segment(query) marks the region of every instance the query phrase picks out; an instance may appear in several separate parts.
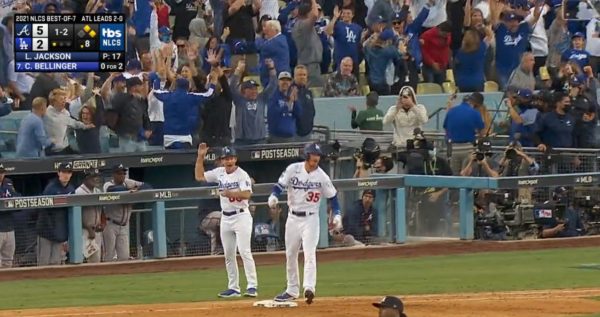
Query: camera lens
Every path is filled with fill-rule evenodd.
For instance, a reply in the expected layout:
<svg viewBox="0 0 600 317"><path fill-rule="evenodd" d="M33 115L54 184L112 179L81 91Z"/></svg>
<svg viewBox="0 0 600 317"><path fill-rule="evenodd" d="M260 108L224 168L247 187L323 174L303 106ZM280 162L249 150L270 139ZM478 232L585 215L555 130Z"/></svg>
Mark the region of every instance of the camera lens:
<svg viewBox="0 0 600 317"><path fill-rule="evenodd" d="M482 153L476 153L476 159L477 161L481 161L483 160L485 155Z"/></svg>

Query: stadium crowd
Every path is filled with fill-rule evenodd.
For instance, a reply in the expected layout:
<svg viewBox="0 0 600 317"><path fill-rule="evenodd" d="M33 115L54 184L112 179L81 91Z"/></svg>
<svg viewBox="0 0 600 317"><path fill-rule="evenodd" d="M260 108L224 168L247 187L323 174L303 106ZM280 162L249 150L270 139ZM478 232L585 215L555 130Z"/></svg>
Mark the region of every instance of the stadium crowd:
<svg viewBox="0 0 600 317"><path fill-rule="evenodd" d="M494 132L518 133L524 146L538 146L542 151L550 147L592 147L597 111L596 88L600 51L599 22L595 9L587 2L577 1L417 0L413 1L383 0L301 1L251 0L221 1L128 1L18 0L5 5L1 12L0 89L1 115L17 110L32 111L21 122L14 148L17 158L80 153L128 152L143 150L149 145L170 149L189 148L201 141L211 146L260 144L307 140L312 132L315 113L313 98L367 95L368 111L359 115L353 107L353 125L362 129L381 129L383 124L394 125L394 145L402 147L414 128L427 123L427 113L416 101L415 91L420 82L447 86L462 92L481 92L498 87L515 95L507 105L510 114L508 126L494 127ZM15 13L124 13L127 17L127 64L125 72L88 74L66 73L18 73L14 71L13 30ZM390 107L385 116L370 110L377 95L399 95L398 107ZM571 97L573 108L552 112L558 102L548 91L565 92ZM453 143L467 143L464 136L449 135ZM485 107L482 103L479 110L486 116ZM484 123L489 132L489 115ZM452 110L460 115L462 106ZM403 101L411 93L412 101Z"/></svg>

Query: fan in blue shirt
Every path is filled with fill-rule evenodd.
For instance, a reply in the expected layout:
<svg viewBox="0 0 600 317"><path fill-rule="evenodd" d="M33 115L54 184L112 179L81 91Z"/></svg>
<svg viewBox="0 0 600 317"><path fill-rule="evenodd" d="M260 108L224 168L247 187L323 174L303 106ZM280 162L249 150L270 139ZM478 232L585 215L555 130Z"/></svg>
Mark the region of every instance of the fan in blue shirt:
<svg viewBox="0 0 600 317"><path fill-rule="evenodd" d="M360 64L359 57L360 41L362 32L362 28L357 24L352 22L354 15L353 8L344 7L340 10L337 6L334 9L334 16L331 22L327 26L326 31L328 35L333 36L334 40L334 58L336 69L344 57L352 57L355 66Z"/></svg>
<svg viewBox="0 0 600 317"><path fill-rule="evenodd" d="M585 49L585 38L584 34L580 32L576 32L576 33L572 35L571 40L572 44L572 48L568 49L562 54L561 61L564 62L572 61L578 64L582 69L586 66L590 65L590 54Z"/></svg>
<svg viewBox="0 0 600 317"><path fill-rule="evenodd" d="M450 109L447 114L444 121L443 126L446 131L447 137L453 143L474 143L476 136L485 126L481 114L476 110L473 107L475 99L474 98L475 94L465 97L464 102L457 106Z"/></svg>
<svg viewBox="0 0 600 317"><path fill-rule="evenodd" d="M490 13L492 25L494 27L496 40L496 63L498 82L503 89L508 82L510 75L519 64L521 54L526 51L532 26L536 24L540 17L544 2L537 2L534 12L534 18L526 22L520 22L523 18L513 12L501 12L498 1L490 1ZM500 14L503 13L503 21L500 21Z"/></svg>

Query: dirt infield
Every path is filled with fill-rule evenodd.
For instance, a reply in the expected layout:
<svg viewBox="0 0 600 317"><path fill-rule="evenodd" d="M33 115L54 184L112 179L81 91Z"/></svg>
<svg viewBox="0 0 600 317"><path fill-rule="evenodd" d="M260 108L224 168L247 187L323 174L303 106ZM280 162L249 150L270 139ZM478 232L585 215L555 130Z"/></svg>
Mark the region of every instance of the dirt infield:
<svg viewBox="0 0 600 317"><path fill-rule="evenodd" d="M589 299L600 296L600 288L595 289L555 290L467 294L403 296L408 316L439 317L469 316L486 317L518 316L522 317L545 316L579 316L600 312L600 301ZM228 317L293 317L376 316L376 309L370 304L381 299L372 297L317 298L315 303L309 306L300 301L298 308L252 308L252 301L223 301L165 304L62 308L0 311L0 317L52 317L65 316L78 317L83 316L106 317L110 316L151 317L176 316L180 317L203 316ZM354 248L323 250L318 255L319 262L381 258L402 257L527 250L574 247L600 247L600 236L566 239L500 242L468 241L452 241L417 243L379 247ZM197 257L150 261L100 264L41 268L28 268L0 271L0 281L30 279L114 274L116 272L128 274L135 273L192 270L223 267L223 257ZM283 264L285 260L283 252L266 254L255 254L257 265Z"/></svg>
<svg viewBox="0 0 600 317"><path fill-rule="evenodd" d="M530 317L579 316L600 312L600 302L588 298L594 296L600 296L600 289L581 289L577 290L563 290L467 294L403 296L406 314L411 317L464 317L468 316L487 317L504 317L509 316ZM302 302L295 308L260 308L252 307L252 301L210 302L171 304L114 306L34 310L4 311L0 312L0 317L56 317L60 316L77 317L87 316L102 317L114 316L145 317L169 317L173 316L184 317L201 316L236 317L240 316L249 317L332 317L336 316L353 317L372 317L377 315L376 309L370 304L380 298L355 297L321 298L317 297L315 303L309 306Z"/></svg>
<svg viewBox="0 0 600 317"><path fill-rule="evenodd" d="M338 248L318 251L318 262L342 261L410 257L488 252L534 250L555 248L594 247L600 246L600 236L585 237L539 240L517 241L460 241L456 240L429 242L410 243L402 245L380 246L370 246L362 248ZM176 258L159 260L132 261L117 263L106 263L94 265L71 265L41 268L28 268L5 270L0 270L0 281L48 278L59 278L81 276L104 275L111 275L117 272L124 274L147 273L173 271L182 271L215 268L223 268L223 256L205 256L199 257ZM282 251L272 253L255 253L254 258L257 265L279 265L285 263L285 255Z"/></svg>

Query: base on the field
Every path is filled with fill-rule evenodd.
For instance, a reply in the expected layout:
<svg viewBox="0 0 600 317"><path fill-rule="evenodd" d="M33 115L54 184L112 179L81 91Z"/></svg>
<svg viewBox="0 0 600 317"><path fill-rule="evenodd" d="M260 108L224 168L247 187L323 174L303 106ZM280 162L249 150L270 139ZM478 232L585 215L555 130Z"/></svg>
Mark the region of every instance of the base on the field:
<svg viewBox="0 0 600 317"><path fill-rule="evenodd" d="M260 301L254 302L253 306L255 307L276 308L289 308L298 307L298 303L290 301L286 302L279 302L272 300L262 300L264 301Z"/></svg>

